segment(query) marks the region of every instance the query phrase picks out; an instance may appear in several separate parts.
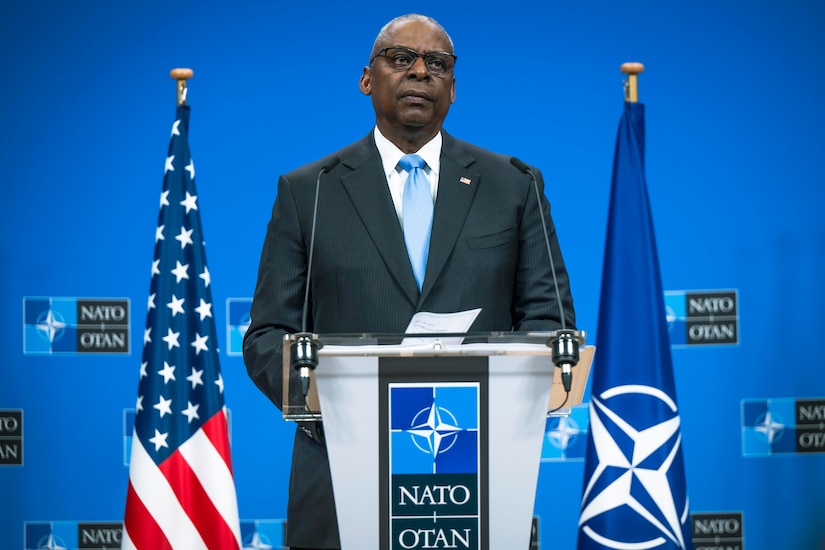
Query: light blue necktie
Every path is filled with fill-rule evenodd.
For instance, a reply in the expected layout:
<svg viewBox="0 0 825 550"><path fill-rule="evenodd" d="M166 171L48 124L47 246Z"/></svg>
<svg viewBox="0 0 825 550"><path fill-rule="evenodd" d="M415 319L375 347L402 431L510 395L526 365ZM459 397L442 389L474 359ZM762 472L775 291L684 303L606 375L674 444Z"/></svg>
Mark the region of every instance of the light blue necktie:
<svg viewBox="0 0 825 550"><path fill-rule="evenodd" d="M403 193L402 218L402 223L407 248L419 290L422 288L426 268L433 215L433 198L429 183L422 169L425 164L424 160L418 155L410 154L402 157L398 164L408 173Z"/></svg>

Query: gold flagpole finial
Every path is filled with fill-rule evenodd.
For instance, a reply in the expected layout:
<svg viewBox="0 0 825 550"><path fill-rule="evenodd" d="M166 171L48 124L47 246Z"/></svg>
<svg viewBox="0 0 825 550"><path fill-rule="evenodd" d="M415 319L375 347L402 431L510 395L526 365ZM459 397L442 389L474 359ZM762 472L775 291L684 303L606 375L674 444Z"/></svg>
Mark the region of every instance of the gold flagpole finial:
<svg viewBox="0 0 825 550"><path fill-rule="evenodd" d="M620 67L621 72L626 73L628 77L624 84L625 98L625 102L635 103L638 102L638 82L637 75L644 71L644 66L642 63L634 62L625 62Z"/></svg>
<svg viewBox="0 0 825 550"><path fill-rule="evenodd" d="M193 70L188 68L177 68L170 71L170 77L177 80L177 105L180 106L185 105L187 100L187 80L194 76Z"/></svg>

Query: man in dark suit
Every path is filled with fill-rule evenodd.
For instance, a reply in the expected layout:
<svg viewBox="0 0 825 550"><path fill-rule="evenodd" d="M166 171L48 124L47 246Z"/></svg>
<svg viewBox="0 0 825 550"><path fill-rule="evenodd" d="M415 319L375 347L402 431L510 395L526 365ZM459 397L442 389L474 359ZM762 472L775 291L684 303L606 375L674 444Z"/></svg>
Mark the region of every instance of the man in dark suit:
<svg viewBox="0 0 825 550"><path fill-rule="evenodd" d="M323 166L335 165L321 178L309 295L308 331L316 333L402 333L416 311L444 313L482 308L469 331L555 330L564 314L567 328L574 328L574 311L567 276L543 188L541 173L533 168L541 191L540 204L528 175L514 167L508 158L455 139L441 129L455 94L453 41L437 22L421 15L407 15L392 20L379 33L360 81L360 91L372 98L377 125L366 137L331 155L280 177L277 197L267 230L251 312L251 323L244 339L244 358L251 379L278 407L282 409L282 344L284 335L301 331L317 177ZM287 541L291 548L335 548L340 547L328 460L321 430L302 424L295 434L289 491ZM404 240L404 189L415 168L397 166L404 155L416 153L425 163L422 169L434 203L428 249L424 251L426 269L418 282ZM545 218L556 273L552 273L541 217ZM554 274L560 290L561 304L555 299Z"/></svg>

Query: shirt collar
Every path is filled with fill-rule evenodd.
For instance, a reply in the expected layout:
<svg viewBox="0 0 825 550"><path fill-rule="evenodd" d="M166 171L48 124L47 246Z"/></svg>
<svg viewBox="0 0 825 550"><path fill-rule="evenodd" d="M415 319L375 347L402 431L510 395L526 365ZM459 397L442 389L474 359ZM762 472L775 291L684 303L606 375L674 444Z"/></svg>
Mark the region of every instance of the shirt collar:
<svg viewBox="0 0 825 550"><path fill-rule="evenodd" d="M385 175L388 176L391 172L395 171L399 161L404 154L398 147L386 138L376 125L374 133L375 142L381 157ZM440 168L440 158L443 138L440 130L436 136L419 149L416 153L423 158L432 174L438 175Z"/></svg>

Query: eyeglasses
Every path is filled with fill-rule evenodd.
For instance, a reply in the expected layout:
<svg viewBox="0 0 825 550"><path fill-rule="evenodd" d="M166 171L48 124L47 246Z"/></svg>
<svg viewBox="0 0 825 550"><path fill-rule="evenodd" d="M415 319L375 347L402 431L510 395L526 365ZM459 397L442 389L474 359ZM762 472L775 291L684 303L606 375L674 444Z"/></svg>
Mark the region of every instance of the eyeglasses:
<svg viewBox="0 0 825 550"><path fill-rule="evenodd" d="M431 74L437 76L445 75L453 70L457 57L456 55L445 52L431 52L423 54L417 52L409 48L398 46L382 48L369 61L370 66L377 57L382 56L386 58L390 66L394 71L401 72L409 70L415 63L417 58L421 57L426 67Z"/></svg>

